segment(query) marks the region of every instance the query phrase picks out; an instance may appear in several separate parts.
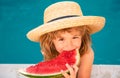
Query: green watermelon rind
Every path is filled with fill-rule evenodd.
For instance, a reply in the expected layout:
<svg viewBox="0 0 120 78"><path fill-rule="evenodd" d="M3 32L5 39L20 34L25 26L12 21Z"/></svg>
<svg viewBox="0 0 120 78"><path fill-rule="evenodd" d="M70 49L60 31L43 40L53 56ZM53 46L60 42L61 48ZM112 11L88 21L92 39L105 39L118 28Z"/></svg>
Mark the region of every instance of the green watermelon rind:
<svg viewBox="0 0 120 78"><path fill-rule="evenodd" d="M28 73L24 70L26 69L20 69L18 72L25 76L29 77L30 78L60 78L64 76L61 74L61 72L50 74L45 74L43 75L39 74L34 74ZM80 54L78 50L79 49L76 49L77 53L76 55L76 59L77 59L75 64L73 65L79 65L80 61ZM69 71L67 70L64 72L69 73Z"/></svg>
<svg viewBox="0 0 120 78"><path fill-rule="evenodd" d="M19 71L21 74L30 78L60 78L64 76L60 73L62 72L59 73L49 74L44 75L46 74L42 75L38 74L33 74L25 72L25 69L20 69ZM69 73L69 71L67 70L64 72Z"/></svg>

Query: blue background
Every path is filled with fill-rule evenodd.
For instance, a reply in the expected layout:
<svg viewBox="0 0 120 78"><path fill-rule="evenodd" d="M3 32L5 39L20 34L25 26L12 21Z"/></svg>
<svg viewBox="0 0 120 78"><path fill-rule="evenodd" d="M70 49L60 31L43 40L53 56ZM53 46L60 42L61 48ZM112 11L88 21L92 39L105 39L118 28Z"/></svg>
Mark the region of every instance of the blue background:
<svg viewBox="0 0 120 78"><path fill-rule="evenodd" d="M40 52L40 50L39 43L37 43L29 41L26 37L26 33L30 30L34 28L43 23L43 13L45 8L49 5L55 2L61 1L63 0L0 0L0 63L36 63L42 60L42 56ZM120 0L73 0L80 4L84 15L89 15L104 16L106 19L106 24L103 30L100 32L93 35L92 36L92 42L93 40L92 46L95 52L95 57L94 64L120 64L120 46L119 48L120 42L120 34L119 36L120 30L120 20L119 22L120 14Z"/></svg>

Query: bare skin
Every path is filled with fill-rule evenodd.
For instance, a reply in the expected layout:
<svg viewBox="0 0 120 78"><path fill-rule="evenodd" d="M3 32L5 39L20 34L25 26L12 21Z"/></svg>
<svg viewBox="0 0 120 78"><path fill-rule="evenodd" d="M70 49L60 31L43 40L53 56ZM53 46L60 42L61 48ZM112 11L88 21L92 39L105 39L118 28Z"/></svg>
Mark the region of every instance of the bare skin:
<svg viewBox="0 0 120 78"><path fill-rule="evenodd" d="M88 53L84 54L81 58L81 60L78 73L78 78L90 78L91 74L92 66L94 58L94 53L92 49L93 48L89 48Z"/></svg>

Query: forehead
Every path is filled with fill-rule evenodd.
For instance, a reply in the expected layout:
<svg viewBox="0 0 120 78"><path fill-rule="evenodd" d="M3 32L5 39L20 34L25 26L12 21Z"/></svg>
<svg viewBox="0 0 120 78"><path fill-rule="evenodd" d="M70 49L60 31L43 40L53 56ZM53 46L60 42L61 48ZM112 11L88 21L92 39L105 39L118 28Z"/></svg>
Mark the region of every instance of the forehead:
<svg viewBox="0 0 120 78"><path fill-rule="evenodd" d="M70 29L65 29L57 31L57 34L65 33L65 32L69 33L73 33L80 32L80 30L76 28L68 28Z"/></svg>
<svg viewBox="0 0 120 78"><path fill-rule="evenodd" d="M57 37L62 35L60 34L64 34L65 32L73 34L77 35L75 34L82 35L84 31L84 28L82 27L72 27L74 28L69 28L56 31L55 32L55 36Z"/></svg>
<svg viewBox="0 0 120 78"><path fill-rule="evenodd" d="M57 32L67 32L80 31L81 32L82 31L84 27L83 26L81 27L76 27L68 28L56 31Z"/></svg>

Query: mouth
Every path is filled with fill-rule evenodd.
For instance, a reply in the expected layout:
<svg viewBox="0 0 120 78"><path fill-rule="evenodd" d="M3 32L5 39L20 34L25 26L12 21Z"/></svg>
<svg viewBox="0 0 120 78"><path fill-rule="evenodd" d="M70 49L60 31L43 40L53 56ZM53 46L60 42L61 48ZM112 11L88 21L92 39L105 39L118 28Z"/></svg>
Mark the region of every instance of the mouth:
<svg viewBox="0 0 120 78"><path fill-rule="evenodd" d="M76 49L71 49L73 50L64 50L62 51L68 52L72 52Z"/></svg>

